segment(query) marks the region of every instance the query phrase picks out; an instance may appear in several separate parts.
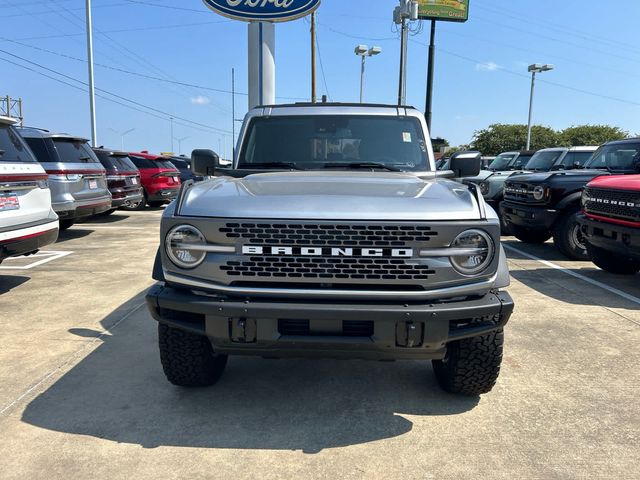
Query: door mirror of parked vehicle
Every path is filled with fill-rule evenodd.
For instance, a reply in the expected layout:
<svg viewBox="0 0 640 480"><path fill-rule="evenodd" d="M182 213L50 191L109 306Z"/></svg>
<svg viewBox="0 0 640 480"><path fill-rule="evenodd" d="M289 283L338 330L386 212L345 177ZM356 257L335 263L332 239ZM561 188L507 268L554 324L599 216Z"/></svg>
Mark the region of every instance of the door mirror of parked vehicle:
<svg viewBox="0 0 640 480"><path fill-rule="evenodd" d="M474 177L479 175L481 170L481 153L476 151L461 151L453 154L451 158L449 170L454 171L454 178Z"/></svg>
<svg viewBox="0 0 640 480"><path fill-rule="evenodd" d="M192 151L192 171L194 175L201 176L214 176L216 170L220 168L220 159L218 155L211 150L205 149L197 149Z"/></svg>

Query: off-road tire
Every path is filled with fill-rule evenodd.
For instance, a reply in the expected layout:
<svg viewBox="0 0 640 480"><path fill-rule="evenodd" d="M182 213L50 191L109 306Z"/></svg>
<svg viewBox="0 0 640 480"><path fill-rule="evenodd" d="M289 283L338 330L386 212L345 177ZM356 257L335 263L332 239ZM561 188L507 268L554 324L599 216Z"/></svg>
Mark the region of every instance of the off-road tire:
<svg viewBox="0 0 640 480"><path fill-rule="evenodd" d="M481 336L451 342L447 347L447 352L444 360L436 360L432 362L436 378L440 386L449 393L474 396L490 392L494 386L499 375L502 360L504 337L503 328L494 332Z"/></svg>
<svg viewBox="0 0 640 480"><path fill-rule="evenodd" d="M529 244L540 244L544 243L552 237L552 233L545 231L535 231L527 230L520 226L507 223L510 228L512 235L522 242Z"/></svg>
<svg viewBox="0 0 640 480"><path fill-rule="evenodd" d="M148 203L149 207L154 208L158 208L160 207L166 203L165 201L149 201Z"/></svg>
<svg viewBox="0 0 640 480"><path fill-rule="evenodd" d="M573 260L584 261L589 260L589 256L586 247L586 240L580 230L580 226L577 220L578 210L571 210L563 215L557 220L553 230L553 237L556 248L566 257Z"/></svg>
<svg viewBox="0 0 640 480"><path fill-rule="evenodd" d="M64 231L68 229L76 223L76 221L74 220L59 220L59 229L60 231Z"/></svg>
<svg viewBox="0 0 640 480"><path fill-rule="evenodd" d="M167 379L174 385L185 387L203 387L215 384L223 374L228 359L227 355L216 355L208 339L204 336L197 335L170 327L159 323L159 347L162 366Z"/></svg>
<svg viewBox="0 0 640 480"><path fill-rule="evenodd" d="M594 264L603 270L610 273L622 275L632 275L640 272L640 262L608 251L598 247L596 247L587 243L587 250L591 259Z"/></svg>

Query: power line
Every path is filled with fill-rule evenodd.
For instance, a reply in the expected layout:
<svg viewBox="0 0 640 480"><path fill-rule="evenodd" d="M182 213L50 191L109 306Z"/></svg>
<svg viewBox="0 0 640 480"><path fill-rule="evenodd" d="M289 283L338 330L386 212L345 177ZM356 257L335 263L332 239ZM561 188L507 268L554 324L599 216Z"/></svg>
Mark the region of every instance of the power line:
<svg viewBox="0 0 640 480"><path fill-rule="evenodd" d="M183 7L179 7L171 5L165 5L139 0L125 0L130 4L135 4L155 7L169 9L199 13L211 13L204 9L195 9Z"/></svg>
<svg viewBox="0 0 640 480"><path fill-rule="evenodd" d="M96 90L119 99L163 115L167 118L171 118L219 132L219 133L230 134L231 132L226 130L199 123L158 109L127 98L118 94L97 87ZM42 69L53 73L62 77L86 86L89 85L85 82L35 62L29 60L0 48L0 52Z"/></svg>

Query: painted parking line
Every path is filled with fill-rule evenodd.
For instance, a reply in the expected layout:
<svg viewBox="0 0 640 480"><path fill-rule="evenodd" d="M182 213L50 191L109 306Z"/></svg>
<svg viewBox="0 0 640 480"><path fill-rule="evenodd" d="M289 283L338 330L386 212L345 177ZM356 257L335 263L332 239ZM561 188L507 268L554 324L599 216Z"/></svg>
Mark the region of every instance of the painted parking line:
<svg viewBox="0 0 640 480"><path fill-rule="evenodd" d="M75 252L67 251L60 251L52 252L42 251L30 256L11 257L4 260L2 265L0 265L0 270L28 270L36 267L67 256L72 254ZM24 263L26 260L28 263Z"/></svg>
<svg viewBox="0 0 640 480"><path fill-rule="evenodd" d="M573 277L600 288L634 303L640 305L640 298L627 293L602 282L597 281L569 269L563 267L511 246L503 244L504 248L527 258L538 262L548 267L562 272Z"/></svg>

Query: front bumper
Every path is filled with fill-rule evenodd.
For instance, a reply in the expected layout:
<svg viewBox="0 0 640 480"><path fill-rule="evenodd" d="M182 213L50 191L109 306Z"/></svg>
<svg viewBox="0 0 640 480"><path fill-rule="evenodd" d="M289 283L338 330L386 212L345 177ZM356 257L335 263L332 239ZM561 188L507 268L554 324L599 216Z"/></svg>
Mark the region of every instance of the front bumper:
<svg viewBox="0 0 640 480"><path fill-rule="evenodd" d="M582 232L590 244L629 259L640 260L640 228L634 228L596 220L588 218L585 214L578 216L578 221L581 227Z"/></svg>
<svg viewBox="0 0 640 480"><path fill-rule="evenodd" d="M529 230L550 230L560 214L557 210L547 209L542 206L527 206L506 201L500 203L500 216L508 223L525 228Z"/></svg>
<svg viewBox="0 0 640 480"><path fill-rule="evenodd" d="M153 317L161 323L209 338L216 352L224 354L284 357L289 356L316 356L337 358L390 359L442 359L448 342L485 334L500 328L506 324L513 310L513 301L506 292L492 292L482 297L446 303L412 304L365 302L358 303L324 302L311 303L306 301L257 299L241 300L231 297L198 295L186 290L172 288L160 283L151 288L146 297L148 307Z"/></svg>

